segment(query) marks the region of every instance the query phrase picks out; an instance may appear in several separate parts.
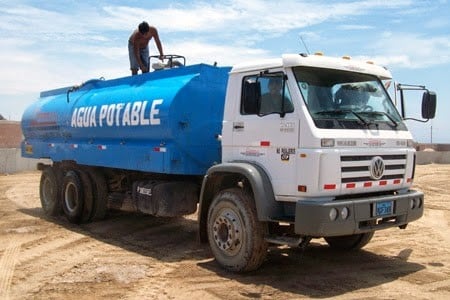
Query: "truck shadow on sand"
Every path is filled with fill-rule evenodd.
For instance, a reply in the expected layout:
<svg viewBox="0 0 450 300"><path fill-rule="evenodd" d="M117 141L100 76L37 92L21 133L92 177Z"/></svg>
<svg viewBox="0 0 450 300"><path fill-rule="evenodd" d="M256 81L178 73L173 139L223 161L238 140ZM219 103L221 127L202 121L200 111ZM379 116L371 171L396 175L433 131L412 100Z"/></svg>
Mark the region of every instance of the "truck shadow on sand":
<svg viewBox="0 0 450 300"><path fill-rule="evenodd" d="M378 286L397 280L405 279L415 273L425 269L424 265L406 261L401 253L396 256L379 255L365 250L350 252L342 252L334 250L323 244L312 242L305 251L286 247L271 247L266 260L259 270L244 274L235 274L223 270L214 260L207 244L201 244L198 239L197 221L193 219L179 218L162 218L118 212L111 212L105 220L87 224L75 225L70 223L63 217L47 218L39 207L31 209L19 209L24 213L56 224L69 230L141 255L146 256L165 262L182 262L186 260L196 261L201 273L213 273L220 277L229 279L247 285L255 285L253 292L237 291L242 297L259 298L267 295L264 291L264 286L270 286L279 291L307 297L322 298L342 295L350 292ZM411 252L410 248L400 252Z"/></svg>
<svg viewBox="0 0 450 300"><path fill-rule="evenodd" d="M53 217L45 216L41 207L19 209L19 211L26 214L58 225L66 229L92 238L99 241L145 256L151 257L164 262L177 262L185 260L186 258L202 260L211 256L208 246L200 243L198 237L198 222L194 219L189 219L181 217L173 218L166 218L134 213L129 213L121 211L108 211L108 215L104 220L83 224L70 224L64 216Z"/></svg>
<svg viewBox="0 0 450 300"><path fill-rule="evenodd" d="M364 250L345 252L333 250L324 244L312 242L304 252L299 249L278 247L271 248L265 262L258 270L242 275L229 273L222 269L213 261L199 263L200 266L214 272L219 276L239 281L246 285L265 286L270 286L278 290L295 294L301 296L315 298L323 298L334 297L358 290L362 290L378 286L404 278L425 269L424 265L406 261L398 256L393 257L381 255ZM248 295L244 293L241 295L255 298L261 298L264 292Z"/></svg>

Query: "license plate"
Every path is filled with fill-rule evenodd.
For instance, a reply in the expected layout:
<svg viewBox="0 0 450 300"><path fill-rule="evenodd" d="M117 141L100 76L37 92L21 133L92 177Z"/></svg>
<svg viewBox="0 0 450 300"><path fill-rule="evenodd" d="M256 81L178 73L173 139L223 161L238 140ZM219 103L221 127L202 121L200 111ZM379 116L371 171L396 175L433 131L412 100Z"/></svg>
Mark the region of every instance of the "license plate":
<svg viewBox="0 0 450 300"><path fill-rule="evenodd" d="M374 216L378 217L379 216L391 215L393 212L393 201L385 201L383 202L376 202L374 206Z"/></svg>

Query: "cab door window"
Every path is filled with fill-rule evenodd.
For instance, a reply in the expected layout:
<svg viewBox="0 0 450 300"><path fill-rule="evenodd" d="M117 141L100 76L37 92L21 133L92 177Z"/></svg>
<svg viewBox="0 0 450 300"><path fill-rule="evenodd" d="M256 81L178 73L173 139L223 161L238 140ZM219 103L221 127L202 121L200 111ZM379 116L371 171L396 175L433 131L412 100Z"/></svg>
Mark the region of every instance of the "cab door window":
<svg viewBox="0 0 450 300"><path fill-rule="evenodd" d="M279 114L283 117L286 113L290 113L294 111L294 107L292 103L290 94L283 73L276 73L278 74L256 75L244 77L241 102L241 114L245 115L254 114L261 116L272 114Z"/></svg>

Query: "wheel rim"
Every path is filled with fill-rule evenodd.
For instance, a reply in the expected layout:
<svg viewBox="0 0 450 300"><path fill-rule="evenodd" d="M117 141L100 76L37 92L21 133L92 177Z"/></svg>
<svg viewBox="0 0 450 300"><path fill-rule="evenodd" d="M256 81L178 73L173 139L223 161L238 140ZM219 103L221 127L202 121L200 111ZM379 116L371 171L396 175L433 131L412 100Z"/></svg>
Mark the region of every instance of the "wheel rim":
<svg viewBox="0 0 450 300"><path fill-rule="evenodd" d="M66 205L67 210L71 213L75 212L77 208L78 204L78 195L77 188L74 183L68 183L66 186L64 200Z"/></svg>
<svg viewBox="0 0 450 300"><path fill-rule="evenodd" d="M213 231L214 239L215 243L220 250L224 253L231 256L239 252L243 243L243 236L242 223L240 219L237 214L233 211L229 209L223 209L217 216L214 221Z"/></svg>

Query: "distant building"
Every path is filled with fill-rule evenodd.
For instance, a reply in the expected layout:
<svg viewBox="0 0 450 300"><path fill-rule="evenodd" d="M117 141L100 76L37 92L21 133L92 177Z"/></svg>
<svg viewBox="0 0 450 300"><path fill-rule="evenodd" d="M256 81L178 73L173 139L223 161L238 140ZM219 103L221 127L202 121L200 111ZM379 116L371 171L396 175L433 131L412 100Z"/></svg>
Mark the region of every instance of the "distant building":
<svg viewBox="0 0 450 300"><path fill-rule="evenodd" d="M434 144L425 143L421 144L417 144L417 146L415 147L417 151L437 151L439 152L450 151L450 144Z"/></svg>
<svg viewBox="0 0 450 300"><path fill-rule="evenodd" d="M19 121L11 121L5 120L0 114L0 148L20 148L21 143L23 134L22 136L21 126Z"/></svg>

